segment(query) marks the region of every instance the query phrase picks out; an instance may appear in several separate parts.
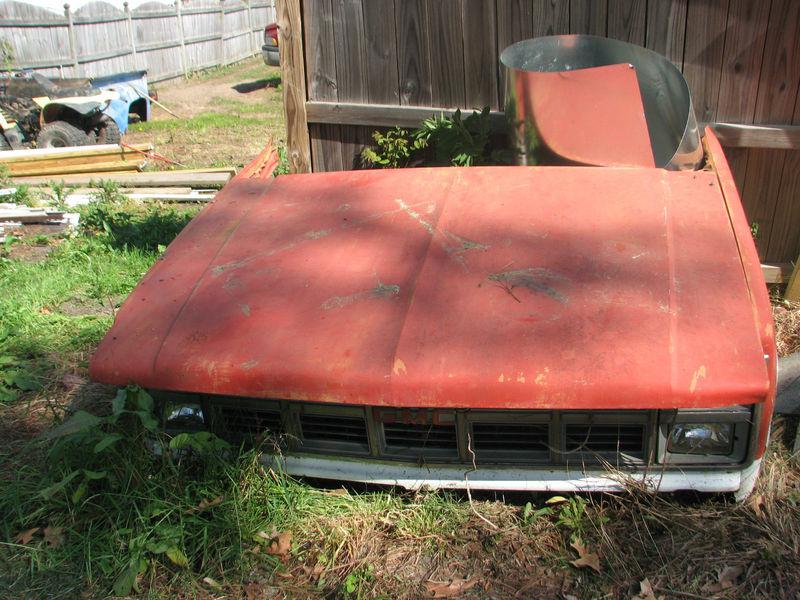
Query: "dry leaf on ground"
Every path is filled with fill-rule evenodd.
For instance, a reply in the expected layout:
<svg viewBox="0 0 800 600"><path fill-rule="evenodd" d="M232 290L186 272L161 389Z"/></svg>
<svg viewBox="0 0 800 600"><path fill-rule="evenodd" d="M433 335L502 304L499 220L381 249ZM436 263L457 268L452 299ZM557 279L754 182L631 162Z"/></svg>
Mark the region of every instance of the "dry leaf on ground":
<svg viewBox="0 0 800 600"><path fill-rule="evenodd" d="M704 592L715 593L734 587L739 576L744 572L744 568L741 566L726 566L719 574L717 583L708 584L702 588Z"/></svg>
<svg viewBox="0 0 800 600"><path fill-rule="evenodd" d="M425 585L428 592L432 598L449 598L457 596L475 586L478 582L478 578L474 577L468 580L457 577L449 582L440 582L428 581Z"/></svg>
<svg viewBox="0 0 800 600"><path fill-rule="evenodd" d="M47 526L43 531L43 537L48 546L52 548L58 547L62 543L64 538L63 533L63 529L60 527L53 527Z"/></svg>
<svg viewBox="0 0 800 600"><path fill-rule="evenodd" d="M40 527L36 527L19 533L15 538L15 542L24 545L28 544L33 538L35 534L39 531Z"/></svg>
<svg viewBox="0 0 800 600"><path fill-rule="evenodd" d="M600 566L599 557L596 553L590 552L587 546L579 539L575 539L570 545L577 551L579 558L570 562L572 565L579 568L584 567L588 567L600 573Z"/></svg>
<svg viewBox="0 0 800 600"><path fill-rule="evenodd" d="M266 553L283 558L287 557L290 554L292 535L290 531L280 533L272 539Z"/></svg>
<svg viewBox="0 0 800 600"><path fill-rule="evenodd" d="M218 496L210 500L203 499L199 502L197 506L189 510L189 512L197 512L202 511L207 509L221 504L224 500L224 496Z"/></svg>
<svg viewBox="0 0 800 600"><path fill-rule="evenodd" d="M656 597L653 590L652 585L647 577L640 582L640 593L632 598L631 600L664 600L664 595Z"/></svg>

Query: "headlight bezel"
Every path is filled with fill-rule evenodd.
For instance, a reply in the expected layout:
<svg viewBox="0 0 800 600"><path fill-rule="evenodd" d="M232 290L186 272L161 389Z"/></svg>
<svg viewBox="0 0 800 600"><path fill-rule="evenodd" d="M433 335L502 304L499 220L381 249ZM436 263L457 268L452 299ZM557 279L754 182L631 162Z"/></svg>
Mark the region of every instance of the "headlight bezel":
<svg viewBox="0 0 800 600"><path fill-rule="evenodd" d="M658 437L658 459L660 463L670 465L692 465L697 464L740 465L747 460L754 418L752 405L726 407L719 409L684 409L663 412L659 420ZM676 427L684 427L693 425L701 426L706 425L714 427L722 425L730 426L731 440L729 453L724 454L716 453L684 452L670 450L670 439Z"/></svg>
<svg viewBox="0 0 800 600"><path fill-rule="evenodd" d="M163 430L168 433L174 433L200 431L208 430L210 421L206 405L202 398L197 395L176 393L160 393L158 399L161 424ZM174 414L182 408L187 410L183 416Z"/></svg>

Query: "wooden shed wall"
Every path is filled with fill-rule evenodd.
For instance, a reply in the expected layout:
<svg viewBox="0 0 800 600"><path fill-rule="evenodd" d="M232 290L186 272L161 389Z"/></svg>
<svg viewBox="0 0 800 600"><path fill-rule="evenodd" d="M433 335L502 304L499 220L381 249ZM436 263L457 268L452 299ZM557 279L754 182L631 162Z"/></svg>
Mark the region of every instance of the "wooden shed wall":
<svg viewBox="0 0 800 600"><path fill-rule="evenodd" d="M371 105L502 109L504 89L498 53L516 41L541 35L584 33L611 37L639 44L664 54L682 70L693 93L698 121L745 124L800 125L800 104L797 100L800 81L800 0L283 0L284 32L304 59L304 69L295 88L297 112L289 115L290 149L310 142L310 160L315 171L349 169L377 124L393 122L377 115ZM798 129L785 128L752 142L740 138L727 150L749 218L758 225L757 245L765 261L794 261L800 252L800 150L785 150L797 146ZM362 111L335 111L317 102L364 105ZM302 21L294 32L285 19L296 13ZM304 169L303 151L295 152L295 168ZM285 86L293 87L292 75L284 73Z"/></svg>

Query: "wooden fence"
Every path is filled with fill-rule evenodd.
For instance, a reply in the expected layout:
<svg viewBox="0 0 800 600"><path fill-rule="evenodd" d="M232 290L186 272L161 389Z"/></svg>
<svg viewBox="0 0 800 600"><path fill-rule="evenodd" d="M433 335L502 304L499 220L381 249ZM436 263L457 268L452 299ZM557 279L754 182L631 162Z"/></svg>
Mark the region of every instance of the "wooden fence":
<svg viewBox="0 0 800 600"><path fill-rule="evenodd" d="M513 42L541 35L586 33L616 38L642 45L664 54L682 70L692 91L698 120L716 125L731 162L749 218L758 228L757 241L763 260L778 262L794 261L800 252L800 116L798 89L800 82L800 0L279 0L278 9L281 27L284 93L286 100L289 158L295 171L348 169L376 126L411 125L444 109L490 107L498 112L503 107L503 82L498 53Z"/></svg>
<svg viewBox="0 0 800 600"><path fill-rule="evenodd" d="M232 63L260 52L265 25L275 21L274 0L192 0L189 4L178 1L173 4L149 2L131 11L126 3L123 11L103 2L92 2L73 12L67 5L63 15L22 2L6 0L0 3L0 38L9 54L8 65L16 69L30 69L52 76L99 76L126 71L146 69L150 80L155 81L180 76L195 70Z"/></svg>

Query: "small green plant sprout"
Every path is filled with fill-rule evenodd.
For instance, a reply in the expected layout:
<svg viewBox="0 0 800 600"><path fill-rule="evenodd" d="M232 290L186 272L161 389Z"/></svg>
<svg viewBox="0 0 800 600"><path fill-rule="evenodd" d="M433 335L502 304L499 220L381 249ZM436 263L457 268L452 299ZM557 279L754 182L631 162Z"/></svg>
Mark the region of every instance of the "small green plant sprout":
<svg viewBox="0 0 800 600"><path fill-rule="evenodd" d="M14 186L8 166L4 164L0 164L0 187L5 188L14 187Z"/></svg>
<svg viewBox="0 0 800 600"><path fill-rule="evenodd" d="M91 195L94 200L101 204L110 205L119 204L128 199L120 190L120 186L117 182L109 180L90 181L90 186L97 189Z"/></svg>
<svg viewBox="0 0 800 600"><path fill-rule="evenodd" d="M349 573L345 579L342 586L343 596L346 600L360 600L373 597L371 594L371 589L374 578L373 574L374 570L374 566L370 564L359 568Z"/></svg>
<svg viewBox="0 0 800 600"><path fill-rule="evenodd" d="M278 164L273 172L273 176L276 177L280 175L289 174L290 172L290 167L286 150L285 146L280 146L277 148L277 152L279 160Z"/></svg>
<svg viewBox="0 0 800 600"><path fill-rule="evenodd" d="M47 183L50 190L49 195L51 200L55 205L57 207L61 209L66 207L66 199L71 189L71 186L67 186L63 181L56 181L54 180Z"/></svg>
<svg viewBox="0 0 800 600"><path fill-rule="evenodd" d="M13 193L8 197L11 202L18 205L23 206L33 207L38 205L38 200L34 194L31 191L29 186L24 184L17 184Z"/></svg>
<svg viewBox="0 0 800 600"><path fill-rule="evenodd" d="M378 148L365 147L362 152L361 157L365 164L383 168L397 168L406 167L414 152L426 146L426 140L422 138L412 138L406 129L396 127L385 132L375 131L372 136Z"/></svg>
<svg viewBox="0 0 800 600"><path fill-rule="evenodd" d="M751 234L753 238L754 241L758 241L759 237L759 224L757 221L753 221L750 226Z"/></svg>

